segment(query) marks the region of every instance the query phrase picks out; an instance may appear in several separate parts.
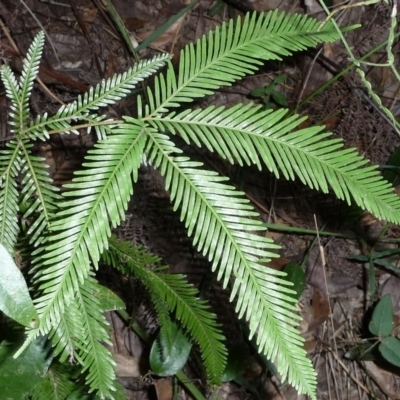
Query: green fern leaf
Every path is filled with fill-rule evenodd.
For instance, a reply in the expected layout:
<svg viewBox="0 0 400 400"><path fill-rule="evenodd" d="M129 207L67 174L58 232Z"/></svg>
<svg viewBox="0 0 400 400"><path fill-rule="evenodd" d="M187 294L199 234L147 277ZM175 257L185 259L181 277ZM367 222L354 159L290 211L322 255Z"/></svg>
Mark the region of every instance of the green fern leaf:
<svg viewBox="0 0 400 400"><path fill-rule="evenodd" d="M197 249L211 261L213 271L218 270L217 278L223 281L223 287L227 287L230 279L234 278L231 300L236 299L236 310L240 317L244 316L249 323L251 337L257 333L257 342L260 352L278 363L278 369L282 376L303 393L314 394L316 383L316 377L310 361L301 347L303 340L294 327L300 318L295 312L293 293L288 287L288 282L281 278L284 273L264 267L260 262L276 256L272 251L278 247L269 239L253 233L264 229L262 222L253 219L257 214L244 196L233 187L226 184L226 179L213 172L199 169L201 163L191 161L185 157L174 157L174 145L166 137L151 128L146 128L149 139L148 148L154 151L155 157L148 155L151 162L165 177L167 187L175 210L180 209L181 217Z"/></svg>
<svg viewBox="0 0 400 400"><path fill-rule="evenodd" d="M144 255L147 259L151 256L143 252L138 253L138 249L134 249L127 243L120 243L115 238L111 238L109 251L104 255L106 260L116 267L139 278L142 283L149 291L159 318L161 327L168 326L169 318L166 318L166 311L173 313L192 337L200 346L202 358L209 376L213 383L220 383L226 362L227 351L223 343L224 338L215 320L215 315L211 313L207 302L198 299L198 291L186 281L186 277L179 274L160 273L160 269L154 270L147 269L143 262L138 262Z"/></svg>
<svg viewBox="0 0 400 400"><path fill-rule="evenodd" d="M112 392L116 390L114 386L115 376L114 368L115 363L109 350L102 343L111 344L108 333L106 329L107 323L103 314L98 300L94 294L97 290L96 286L97 282L89 276L81 286L75 296L75 300L78 304L81 318L84 336L80 335L77 341L79 346L76 353L79 357L79 361L83 368L82 373L87 371L86 382L90 387L91 391L95 391L102 398L108 398L112 397Z"/></svg>
<svg viewBox="0 0 400 400"><path fill-rule="evenodd" d="M148 89L147 93L148 103L143 110L141 98L139 102L138 113L139 118L162 113L173 107L192 101L196 98L211 94L221 86L229 86L235 81L248 74L254 73L262 64L262 60L280 60L282 56L292 55L292 51L297 51L312 47L322 42L333 41L340 38L331 21L322 26L320 22L305 15L281 13L277 10L266 14L252 13L245 16L243 24L239 16L235 23L232 19L228 25L224 24L197 41L196 45L190 44L181 51L178 76L177 80L171 62L165 76L162 74L156 78L154 91Z"/></svg>
<svg viewBox="0 0 400 400"><path fill-rule="evenodd" d="M92 113L102 107L114 104L118 101L132 93L137 84L156 72L160 68L172 57L168 54L164 54L149 60L143 60L136 64L127 71L121 74L116 74L112 77L101 82L97 85L90 88L88 92L79 96L74 102L61 106L55 115L51 117L43 116L38 116L36 120L31 123L27 131L27 135L33 136L43 134L43 132L48 135L49 130L65 133L71 133L80 134L76 127L71 126L71 121L82 120L87 121L89 133L91 126L95 127L98 139L105 139L107 132L107 126L115 124L112 120L105 120L105 115L95 116Z"/></svg>
<svg viewBox="0 0 400 400"><path fill-rule="evenodd" d="M261 169L263 163L278 177L282 173L287 180L299 177L303 184L326 193L332 188L336 196L350 204L352 199L361 207L368 210L377 217L395 223L400 223L400 202L391 185L381 177L376 167L367 167L368 160L358 155L356 149L344 149L342 139L333 139L330 133L321 133L322 127L316 127L293 131L304 119L293 116L283 119L288 110L268 111L260 111L260 106L238 104L232 108L216 107L211 106L204 110L187 110L177 115L173 113L161 118L155 116L151 121L159 129L177 133L188 143L193 142L199 145L205 145L210 151L215 151L233 164L236 160L240 164L255 164Z"/></svg>
<svg viewBox="0 0 400 400"><path fill-rule="evenodd" d="M103 311L97 298L94 294L96 292L98 284L92 277L88 277L75 294L74 298L68 305L64 313L61 315L59 324L50 331L49 337L52 341L54 348L53 352L54 356L60 355L60 362L64 363L67 359L71 362L76 360L82 367L82 372L89 370L86 379L92 391L95 390L100 395L108 398L113 390L113 383L115 379L115 375L113 366L115 365L111 353L102 345L106 343L110 344L109 336L106 329L107 323L102 313Z"/></svg>
<svg viewBox="0 0 400 400"><path fill-rule="evenodd" d="M1 78L3 83L5 87L7 96L11 101L8 124L11 125L11 132L15 133L19 132L20 124L20 106L23 102L22 100L18 82L12 70L8 65L5 65L0 68Z"/></svg>
<svg viewBox="0 0 400 400"><path fill-rule="evenodd" d="M77 389L76 384L72 380L74 377L72 366L58 364L53 362L51 366L43 378L35 387L32 394L32 400L46 400L50 399L55 400L65 400Z"/></svg>
<svg viewBox="0 0 400 400"><path fill-rule="evenodd" d="M96 267L102 252L107 246L108 238L111 234L110 224L115 228L124 217L128 202L133 192L132 178L136 181L145 141L142 124L132 124L115 129L115 133L106 140L98 142L86 157L85 170L76 172L76 176L71 184L64 185L71 190L63 194L65 198L74 198L60 203L60 209L51 225L52 241L37 252L36 281L40 284L39 288L44 294L36 302L42 331L46 333L57 323L67 304L71 301L78 284L82 284L88 275L91 263Z"/></svg>
<svg viewBox="0 0 400 400"><path fill-rule="evenodd" d="M82 364L77 351L78 345L78 338L86 336L82 325L82 316L79 309L78 304L74 296L74 300L70 301L66 310L64 313L60 314L59 323L52 328L48 335L49 339L52 341L54 357L59 356L59 361L63 363L68 360L73 360L77 359Z"/></svg>
<svg viewBox="0 0 400 400"><path fill-rule="evenodd" d="M21 131L18 133L23 134L23 129L27 124L29 116L29 101L33 86L34 80L35 80L39 70L39 65L42 54L44 43L44 32L40 31L35 37L28 50L26 57L24 58L21 76L19 83L21 101L19 105L18 120Z"/></svg>
<svg viewBox="0 0 400 400"><path fill-rule="evenodd" d="M6 149L1 150L0 155L0 241L9 252L13 254L19 230L18 221L18 213L19 209L18 204L17 177L20 171L21 158L18 143L13 141L6 144Z"/></svg>
<svg viewBox="0 0 400 400"><path fill-rule="evenodd" d="M5 86L7 96L12 102L11 109L12 111L9 116L11 120L8 122L14 127L11 131L19 135L24 133L24 127L26 124L29 117L29 99L32 89L34 80L38 72L40 60L44 43L44 34L42 32L37 35L29 48L26 58L24 59L21 80L20 78L19 84L9 66L6 65L1 67L1 78Z"/></svg>
<svg viewBox="0 0 400 400"><path fill-rule="evenodd" d="M75 293L74 298L68 305L64 312L59 319L59 324L50 331L49 337L52 341L54 348L54 356L60 355L60 362L64 362L68 359L71 361L77 361L82 367L82 372L87 371L86 380L92 391L95 390L100 396L109 397L114 388L113 383L115 379L114 366L115 364L109 351L102 345L106 343L110 344L109 336L106 329L107 323L102 313L103 311L97 298L94 294L96 292L98 284L90 275L83 284L80 284L78 289Z"/></svg>
<svg viewBox="0 0 400 400"><path fill-rule="evenodd" d="M47 171L48 167L44 158L37 157L32 155L30 150L33 145L25 141L20 142L22 158L23 158L21 171L24 175L22 182L23 188L21 192L22 198L21 203L30 203L22 217L26 219L33 215L35 216L27 232L29 238L29 242L37 247L45 238L44 231L48 229L51 221L57 208L56 202L60 200L61 196L57 195L58 189L52 185L52 181Z"/></svg>
<svg viewBox="0 0 400 400"><path fill-rule="evenodd" d="M42 31L36 36L29 49L26 58L24 59L21 80L20 78L19 84L9 66L5 66L1 67L1 78L5 86L7 96L12 102L11 109L12 111L9 115L10 119L9 124L14 126L11 131L19 135L24 135L24 128L27 124L29 116L29 100L33 85L33 83L37 75L41 56L44 44L44 35Z"/></svg>

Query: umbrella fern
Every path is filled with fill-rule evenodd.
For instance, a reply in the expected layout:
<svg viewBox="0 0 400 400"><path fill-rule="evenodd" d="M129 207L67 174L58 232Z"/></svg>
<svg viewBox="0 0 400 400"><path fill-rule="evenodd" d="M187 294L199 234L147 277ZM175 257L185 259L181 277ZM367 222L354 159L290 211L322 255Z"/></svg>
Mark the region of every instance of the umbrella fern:
<svg viewBox="0 0 400 400"><path fill-rule="evenodd" d="M182 50L177 72L173 67L167 54L140 62L127 71L102 82L72 103L61 107L54 116L42 115L32 119L29 113L29 98L37 72L44 41L43 33L38 33L29 50L19 82L9 67L2 67L1 76L12 104L9 122L15 137L0 154L0 241L11 253L19 239L19 210L23 208L23 216L29 223L28 234L32 248L34 300L40 323L27 329L27 344L39 335L48 335L60 360L76 360L81 366L90 389L103 397L113 398L115 376L111 354L103 345L109 338L101 307L93 294L98 284L92 275L102 256L116 267L139 278L150 293L160 320L167 323L173 314L199 346L211 381L219 383L226 361L226 351L220 329L206 303L197 300L197 291L181 277L147 269L148 265L155 262L154 257L110 239L112 230L123 220L137 181L139 166L145 162L158 169L165 178L165 188L169 191L174 210L179 213L196 248L206 257L224 287L231 286L231 301L236 300L236 312L249 323L250 337L256 336L259 350L277 363L278 371L301 392L315 398L316 376L311 363L302 347L303 341L295 328L299 321L291 290L282 273L265 267L264 263L275 257L277 246L270 240L256 233L265 229L248 200L223 177L188 158L169 138L177 134L186 142L204 146L230 162L268 168L276 175L291 179L299 178L306 186L326 192L330 189L340 198L352 202L391 222L400 223L400 202L389 184L353 149L343 149L343 143L318 127L295 130L302 121L297 115L285 119L286 110L270 112L253 105L174 111L255 71L266 60L274 60L322 42L336 40L338 36L331 22L323 25L310 17L273 12L266 14L249 14L242 20L230 21ZM61 196L53 185L43 160L31 154L31 139L45 139L53 133L79 133L75 121L80 127L96 131L98 141L86 156L83 165ZM108 120L98 109L114 103L132 91L137 84L165 66L164 72L155 75L154 86L147 88L146 96L137 96L137 115Z"/></svg>

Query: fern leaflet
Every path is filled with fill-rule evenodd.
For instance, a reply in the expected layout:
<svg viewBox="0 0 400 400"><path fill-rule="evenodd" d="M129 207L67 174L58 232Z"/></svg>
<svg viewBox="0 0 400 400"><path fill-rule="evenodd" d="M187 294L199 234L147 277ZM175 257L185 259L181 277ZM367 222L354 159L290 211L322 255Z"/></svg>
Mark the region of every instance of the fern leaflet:
<svg viewBox="0 0 400 400"><path fill-rule="evenodd" d="M156 78L154 91L148 88L147 95L149 102L143 109L141 98L139 102L138 113L139 118L158 115L168 110L203 96L213 94L213 90L223 86L229 86L234 82L246 75L252 73L262 65L262 60L280 60L282 56L288 56L293 51L303 50L325 41L334 41L339 37L331 21L321 28L319 21L298 14L292 15L276 11L265 14L252 13L245 16L243 24L239 16L235 23L232 19L228 25L224 23L197 41L196 45L189 44L180 53L179 73L177 79L171 62L165 76L161 74Z"/></svg>
<svg viewBox="0 0 400 400"><path fill-rule="evenodd" d="M269 111L260 111L260 106L238 104L231 108L220 107L216 108L212 106L204 110L186 110L178 115L174 113L161 117L153 117L150 122L159 129L180 135L187 143L192 142L200 146L205 145L210 151L215 151L232 163L236 162L257 165L261 171L262 163L278 177L283 174L285 178L294 180L296 176L310 188L328 192L328 185L332 188L336 196L350 204L352 199L361 207L370 210L376 217L400 224L400 203L391 185L383 180L376 167L366 167L368 161L359 155L355 149L343 149L343 140L332 138L330 133L321 133L322 126L292 131L305 119L294 116L284 119L287 110Z"/></svg>
<svg viewBox="0 0 400 400"><path fill-rule="evenodd" d="M121 243L111 238L109 251L104 254L105 260L129 275L132 274L138 278L149 291L162 327L167 326L170 318L166 319L166 312L175 313L176 317L200 346L201 354L209 376L214 383L220 383L222 374L225 368L227 351L222 342L224 338L215 320L215 316L210 312L207 302L198 299L198 292L192 285L188 283L183 275L163 273L159 269L155 270L146 269L144 262L138 262L138 249L132 249L128 243ZM140 252L139 259L147 254Z"/></svg>
<svg viewBox="0 0 400 400"><path fill-rule="evenodd" d="M270 239L252 233L264 229L262 223L251 218L257 215L242 194L223 182L227 180L214 172L199 169L203 164L191 161L186 157L174 157L174 146L165 136L147 127L147 133L150 139L148 146L153 153L147 155L156 168L165 176L166 190L170 190L170 196L176 210L180 207L181 217L197 249L211 261L213 271L218 270L217 278L223 281L223 287L227 287L230 279L234 277L231 300L236 299L236 310L240 317L244 316L249 323L251 337L257 332L257 343L261 352L271 359L278 361L278 369L282 376L302 392L312 394L315 389L316 377L310 361L306 357L305 351L301 348L303 340L294 327L300 319L295 313L294 300L289 294L293 292L287 288L288 282L281 278L284 273L261 266L260 261L269 261L269 257L276 257L272 250L277 248Z"/></svg>

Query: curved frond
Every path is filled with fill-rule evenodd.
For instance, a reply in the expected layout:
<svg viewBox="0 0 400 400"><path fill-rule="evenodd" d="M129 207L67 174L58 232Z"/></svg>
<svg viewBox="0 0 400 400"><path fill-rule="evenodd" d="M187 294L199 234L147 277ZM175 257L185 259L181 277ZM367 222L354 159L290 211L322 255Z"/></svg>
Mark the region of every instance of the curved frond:
<svg viewBox="0 0 400 400"><path fill-rule="evenodd" d="M76 294L74 300L77 302L81 318L82 332L85 334L80 336L77 340L79 346L76 352L78 356L79 362L82 366L82 372L87 371L86 376L86 382L90 387L90 391L96 391L100 398L110 398L115 390L114 383L116 377L114 369L115 365L111 352L102 343L112 344L110 340L106 327L108 324L102 312L99 301L95 295L97 282L92 277L88 277L80 286L79 290Z"/></svg>
<svg viewBox="0 0 400 400"><path fill-rule="evenodd" d="M60 355L60 361L65 362L67 358L71 361L76 361L82 366L82 373L87 370L86 381L90 387L91 391L95 391L102 398L109 398L111 390L113 392L113 383L115 379L115 374L114 369L115 363L109 350L103 346L104 343L111 344L108 333L106 329L107 323L104 316L98 299L95 295L97 288L97 281L93 278L90 275L79 287L70 303L61 316L59 325L52 329L49 336L55 348L54 355Z"/></svg>
<svg viewBox="0 0 400 400"><path fill-rule="evenodd" d="M120 74L116 74L110 78L102 81L95 86L90 88L88 92L78 96L76 100L60 107L55 115L51 117L45 116L39 117L31 123L27 130L26 134L31 136L47 134L49 130L58 130L64 133L68 133L72 132L78 134L79 132L71 126L71 121L83 120L94 126L99 139L104 139L107 132L106 126L112 124L112 120L105 121L105 115L94 116L92 111L97 111L99 108L114 104L118 101L132 93L137 84L153 74L167 62L172 57L168 54L164 54L155 57L149 60L143 60L136 64L125 72Z"/></svg>
<svg viewBox="0 0 400 400"><path fill-rule="evenodd" d="M11 125L11 132L15 133L19 133L20 125L20 106L22 102L21 95L18 82L16 79L15 75L11 69L8 65L4 65L0 68L1 78L6 90L6 95L11 101L8 124Z"/></svg>
<svg viewBox="0 0 400 400"><path fill-rule="evenodd" d="M51 225L51 240L39 249L36 259L36 272L35 279L43 296L35 300L41 324L40 331L47 334L57 323L60 317L78 289L78 284L82 284L88 276L91 263L97 268L100 255L106 247L111 233L110 226L116 227L124 217L128 202L133 192L133 181L136 181L146 139L142 132L142 126L139 122L135 125L133 121L129 126L125 125L115 129L114 133L106 140L98 142L93 150L89 151L86 157L87 162L83 164L86 169L75 173L76 176L71 184L64 186L70 190L62 195L66 198L73 198L60 203L60 209ZM29 335L34 337L34 331Z"/></svg>
<svg viewBox="0 0 400 400"><path fill-rule="evenodd" d="M24 134L24 126L26 126L29 116L29 100L35 78L36 78L39 68L40 61L44 44L44 32L39 32L34 39L29 48L27 55L24 59L20 82L18 83L14 75L9 66L3 66L1 69L1 78L5 86L7 97L12 101L9 124L13 126L12 131L18 135Z"/></svg>
<svg viewBox="0 0 400 400"><path fill-rule="evenodd" d="M254 233L264 229L263 225L259 220L253 219L257 214L242 193L226 183L226 179L214 172L200 169L201 163L191 161L185 157L177 157L173 155L174 147L163 134L148 128L149 146L155 155L151 160L164 176L175 210L180 209L182 219L195 246L211 261L213 270L218 270L217 278L223 281L224 288L233 279L231 300L236 299L236 311L249 322L250 337L257 333L257 342L260 352L278 363L278 369L282 376L302 392L311 394L315 391L316 377L311 363L302 347L303 340L295 328L300 318L295 312L294 298L289 295L293 293L288 287L288 282L281 277L285 274L266 267L259 263L277 255L272 252L278 247L269 239Z"/></svg>
<svg viewBox="0 0 400 400"><path fill-rule="evenodd" d="M42 54L44 43L44 32L40 31L35 37L28 50L28 52L23 62L23 66L19 83L21 103L19 105L20 118L19 125L21 129L21 134L23 133L22 128L26 126L29 115L29 101L33 86L34 80L35 80L39 70L39 66Z"/></svg>
<svg viewBox="0 0 400 400"><path fill-rule="evenodd" d="M73 380L74 376L74 371L72 367L68 365L64 365L53 362L43 378L37 383L33 390L32 397L33 400L46 400L50 399L55 400L66 400L77 388L76 384Z"/></svg>
<svg viewBox="0 0 400 400"><path fill-rule="evenodd" d="M44 158L31 155L30 148L34 145L23 140L21 143L22 166L21 171L24 176L22 183L23 188L21 192L22 198L21 202L26 209L23 215L25 219L34 217L33 221L28 230L29 242L35 246L37 246L45 239L44 232L49 229L50 222L57 208L57 202L62 198L57 193L59 189L52 185L52 180L47 172L48 167Z"/></svg>
<svg viewBox="0 0 400 400"><path fill-rule="evenodd" d="M212 94L214 90L222 86L229 86L247 74L251 74L262 65L262 60L280 60L282 56L291 55L293 51L303 50L322 42L334 41L339 37L332 23L329 22L322 26L320 22L305 15L281 13L277 10L266 14L252 13L247 13L243 21L239 16L235 23L232 19L228 25L224 23L197 41L196 45L189 44L180 53L179 73L176 79L171 62L165 76L161 74L156 78L154 90L148 89L147 94L149 102L144 109L139 101L139 116L157 115L183 103L190 102L199 97Z"/></svg>
<svg viewBox="0 0 400 400"><path fill-rule="evenodd" d="M14 141L7 143L6 148L0 151L0 241L9 252L13 254L19 230L18 221L18 214L19 208L18 204L17 177L20 171L21 160L18 143Z"/></svg>
<svg viewBox="0 0 400 400"><path fill-rule="evenodd" d="M278 178L281 173L285 178L294 180L296 176L306 185L311 188L320 190L326 193L330 186L337 197L351 203L351 198L358 205L374 214L378 218L385 219L394 223L400 223L400 202L391 185L382 178L375 166L366 166L368 160L359 155L356 149L344 149L342 140L333 138L331 133L321 133L324 127L314 127L293 131L305 119L294 116L284 119L287 110L269 111L260 111L260 106L238 104L231 108L220 107L216 108L212 106L204 110L187 110L177 115L172 113L164 117L153 117L152 122L160 129L180 134L187 143L191 141L199 145L205 145L209 150L214 151L231 162L237 161L241 164L256 164L260 170L262 161Z"/></svg>
<svg viewBox="0 0 400 400"><path fill-rule="evenodd" d="M144 263L137 260L147 260L152 256L143 249L134 248L128 243L121 243L112 238L110 242L110 247L106 254L105 260L126 273L135 275L148 290L153 301L161 326L167 325L169 320L163 321L166 317L166 311L173 313L189 333L195 342L199 344L202 356L208 375L213 383L220 383L226 362L227 351L223 343L225 339L217 324L215 315L210 312L208 302L198 299L198 290L188 283L184 275L163 273L158 270L149 270Z"/></svg>
<svg viewBox="0 0 400 400"><path fill-rule="evenodd" d="M49 333L48 336L52 343L54 357L59 356L59 360L63 363L68 360L74 360L79 357L77 353L78 344L77 339L85 334L83 331L82 320L77 303L74 298L68 305L65 311L60 316L58 325L54 326Z"/></svg>

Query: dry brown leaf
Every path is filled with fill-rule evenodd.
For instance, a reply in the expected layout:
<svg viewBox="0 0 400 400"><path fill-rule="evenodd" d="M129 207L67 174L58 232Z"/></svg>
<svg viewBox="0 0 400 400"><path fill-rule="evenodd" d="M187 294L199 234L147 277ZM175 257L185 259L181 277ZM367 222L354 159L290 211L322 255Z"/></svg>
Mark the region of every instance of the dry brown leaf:
<svg viewBox="0 0 400 400"><path fill-rule="evenodd" d="M173 389L171 380L167 379L160 379L154 382L154 383L158 400L171 400L173 397Z"/></svg>

